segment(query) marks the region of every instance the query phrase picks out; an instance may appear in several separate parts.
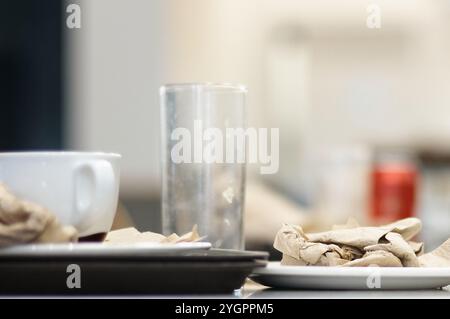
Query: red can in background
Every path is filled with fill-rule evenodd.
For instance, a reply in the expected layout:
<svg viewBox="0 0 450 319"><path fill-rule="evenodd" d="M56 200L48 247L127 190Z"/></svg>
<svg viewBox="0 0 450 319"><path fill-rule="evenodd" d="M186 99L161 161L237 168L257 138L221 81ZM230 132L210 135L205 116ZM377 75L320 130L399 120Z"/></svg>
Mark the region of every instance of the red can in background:
<svg viewBox="0 0 450 319"><path fill-rule="evenodd" d="M416 166L410 162L404 162L398 161L390 162L389 161L375 164L372 172L371 181L371 221L377 224L392 222L396 220L414 216L415 214L417 183L418 175Z"/></svg>

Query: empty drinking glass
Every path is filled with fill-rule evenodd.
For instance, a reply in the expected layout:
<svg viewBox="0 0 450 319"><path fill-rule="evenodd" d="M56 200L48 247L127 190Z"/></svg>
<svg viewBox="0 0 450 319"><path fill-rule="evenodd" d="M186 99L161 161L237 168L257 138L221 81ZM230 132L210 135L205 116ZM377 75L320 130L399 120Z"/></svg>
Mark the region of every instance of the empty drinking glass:
<svg viewBox="0 0 450 319"><path fill-rule="evenodd" d="M204 240L212 243L215 248L244 249L243 228L243 215L245 187L246 159L245 135L242 135L245 130L245 105L246 89L240 85L217 84L175 84L161 87L160 93L161 101L162 163L162 210L163 232L167 235L174 232L181 234L188 232L196 225L201 236L206 236Z"/></svg>

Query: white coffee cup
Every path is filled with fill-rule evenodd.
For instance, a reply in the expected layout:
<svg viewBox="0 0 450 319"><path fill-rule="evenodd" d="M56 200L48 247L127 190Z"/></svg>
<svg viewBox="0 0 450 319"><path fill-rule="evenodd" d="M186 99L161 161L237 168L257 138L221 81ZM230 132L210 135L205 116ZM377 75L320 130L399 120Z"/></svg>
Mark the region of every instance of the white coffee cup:
<svg viewBox="0 0 450 319"><path fill-rule="evenodd" d="M55 214L62 224L75 226L79 233L79 237L83 237L107 233L111 228L117 207L119 190L120 172L120 155L116 154L93 152L59 152L28 152L0 153L0 183L4 184L17 196L23 199L34 202L45 207Z"/></svg>

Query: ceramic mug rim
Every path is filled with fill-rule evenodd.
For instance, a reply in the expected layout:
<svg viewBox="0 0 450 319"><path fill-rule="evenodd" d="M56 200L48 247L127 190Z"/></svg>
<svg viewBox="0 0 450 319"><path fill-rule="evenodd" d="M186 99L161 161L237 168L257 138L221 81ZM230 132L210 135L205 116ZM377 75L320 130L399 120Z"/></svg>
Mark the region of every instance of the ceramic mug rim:
<svg viewBox="0 0 450 319"><path fill-rule="evenodd" d="M117 153L113 153L97 151L39 151L20 151L16 152L0 152L0 158L17 157L70 157L87 156L115 158L119 159L123 156Z"/></svg>

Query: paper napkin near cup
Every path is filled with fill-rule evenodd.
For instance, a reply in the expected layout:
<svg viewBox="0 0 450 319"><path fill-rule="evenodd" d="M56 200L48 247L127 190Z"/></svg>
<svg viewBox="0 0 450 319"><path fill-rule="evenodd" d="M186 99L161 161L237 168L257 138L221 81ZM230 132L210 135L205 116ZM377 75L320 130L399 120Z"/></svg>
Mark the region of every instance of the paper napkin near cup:
<svg viewBox="0 0 450 319"><path fill-rule="evenodd" d="M40 205L19 199L6 188L6 186L0 183L0 247L4 247L16 244L35 243L51 243L70 242L77 241L77 230L71 226L64 226L59 223L56 218L51 212Z"/></svg>
<svg viewBox="0 0 450 319"><path fill-rule="evenodd" d="M167 237L161 234L147 231L148 232L141 232L133 227L116 230L109 232L104 242L106 244L142 243L143 242L169 243L174 244L184 242L195 242L204 239L198 235L197 225L194 225L191 231L181 236L179 236L175 233L168 236Z"/></svg>
<svg viewBox="0 0 450 319"><path fill-rule="evenodd" d="M37 204L23 200L17 197L4 185L0 183L0 247L5 247L13 245L32 243L53 243L76 242L78 238L77 230L71 226L65 226L60 224L54 214L45 208ZM109 232L105 240L105 244L124 244L148 242L165 243L170 243L174 244L184 242L194 242L203 239L198 233L196 224L191 231L181 236L173 234L167 237L161 234L150 232L140 232L134 228L128 228L116 230Z"/></svg>
<svg viewBox="0 0 450 319"><path fill-rule="evenodd" d="M375 265L389 267L450 267L450 239L432 252L423 255L423 243L411 241L419 232L421 228L421 221L416 218L407 218L387 225L376 227L359 227L355 220L351 220L345 225L334 226L332 230L323 232L305 234L300 226L284 224L277 234L274 243L274 248L283 253L281 264L286 265L340 266L368 266Z"/></svg>

